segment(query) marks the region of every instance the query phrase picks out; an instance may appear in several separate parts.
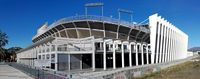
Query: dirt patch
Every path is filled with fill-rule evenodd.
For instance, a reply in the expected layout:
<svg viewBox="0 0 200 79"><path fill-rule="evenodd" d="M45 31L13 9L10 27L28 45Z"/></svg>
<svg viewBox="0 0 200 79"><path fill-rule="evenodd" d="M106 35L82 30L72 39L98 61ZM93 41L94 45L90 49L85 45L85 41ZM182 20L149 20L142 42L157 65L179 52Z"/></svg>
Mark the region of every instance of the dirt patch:
<svg viewBox="0 0 200 79"><path fill-rule="evenodd" d="M191 61L190 61L180 64L167 68L158 72L143 76L144 77L136 78L133 79L199 79L200 77L200 57L194 59Z"/></svg>

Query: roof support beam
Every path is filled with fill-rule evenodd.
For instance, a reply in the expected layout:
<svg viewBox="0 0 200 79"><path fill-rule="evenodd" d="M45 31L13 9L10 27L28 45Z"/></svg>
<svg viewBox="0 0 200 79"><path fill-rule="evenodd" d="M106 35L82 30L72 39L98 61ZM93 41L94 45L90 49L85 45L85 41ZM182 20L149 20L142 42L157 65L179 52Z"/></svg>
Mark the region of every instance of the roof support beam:
<svg viewBox="0 0 200 79"><path fill-rule="evenodd" d="M136 41L141 31L140 29L139 31L136 35L135 39Z"/></svg>
<svg viewBox="0 0 200 79"><path fill-rule="evenodd" d="M76 30L77 36L77 38L80 38L77 28L76 24L73 22L72 23L74 26Z"/></svg>
<svg viewBox="0 0 200 79"><path fill-rule="evenodd" d="M87 24L89 28L90 36L92 36L91 29L89 22L87 20Z"/></svg>

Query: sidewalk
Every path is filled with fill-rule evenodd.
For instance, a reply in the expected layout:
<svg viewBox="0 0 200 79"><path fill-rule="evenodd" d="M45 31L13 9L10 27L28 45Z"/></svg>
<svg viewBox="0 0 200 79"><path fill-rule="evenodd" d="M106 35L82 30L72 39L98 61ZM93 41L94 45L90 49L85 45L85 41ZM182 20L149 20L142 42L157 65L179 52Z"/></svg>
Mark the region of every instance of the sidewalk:
<svg viewBox="0 0 200 79"><path fill-rule="evenodd" d="M6 65L0 64L0 79L32 79L34 78L30 77L24 73L19 70L16 69L8 65Z"/></svg>

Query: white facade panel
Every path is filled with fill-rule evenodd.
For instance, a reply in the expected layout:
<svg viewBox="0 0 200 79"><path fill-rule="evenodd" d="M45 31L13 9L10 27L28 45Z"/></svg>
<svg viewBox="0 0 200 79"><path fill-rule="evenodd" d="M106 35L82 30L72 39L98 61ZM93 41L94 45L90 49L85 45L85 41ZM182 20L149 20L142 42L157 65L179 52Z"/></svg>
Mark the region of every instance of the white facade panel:
<svg viewBox="0 0 200 79"><path fill-rule="evenodd" d="M178 59L182 59L187 57L187 53L188 37L186 34L170 23L159 16L157 15L159 14L155 14L149 17L149 23L151 34L150 33L150 38L151 50L153 55L152 56L153 61L156 61L153 63L169 61ZM158 30L155 29L158 28ZM156 24L158 23L159 25ZM157 37L156 35L157 33ZM154 57L155 56L157 57Z"/></svg>

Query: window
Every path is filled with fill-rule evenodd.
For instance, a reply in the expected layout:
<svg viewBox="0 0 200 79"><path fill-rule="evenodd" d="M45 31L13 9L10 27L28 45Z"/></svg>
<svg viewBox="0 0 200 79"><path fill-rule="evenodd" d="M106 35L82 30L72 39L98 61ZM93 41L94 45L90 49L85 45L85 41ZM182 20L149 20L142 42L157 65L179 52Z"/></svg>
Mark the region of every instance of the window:
<svg viewBox="0 0 200 79"><path fill-rule="evenodd" d="M42 55L42 59L45 60L45 55Z"/></svg>
<svg viewBox="0 0 200 79"><path fill-rule="evenodd" d="M48 53L46 56L46 59L49 59L50 57L50 55Z"/></svg>
<svg viewBox="0 0 200 79"><path fill-rule="evenodd" d="M38 59L41 59L41 55L37 56L40 58Z"/></svg>

